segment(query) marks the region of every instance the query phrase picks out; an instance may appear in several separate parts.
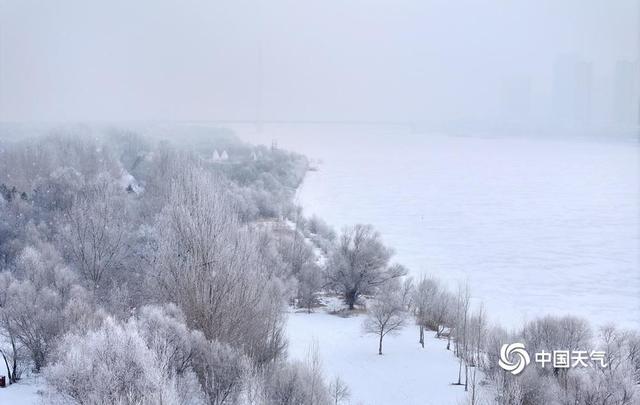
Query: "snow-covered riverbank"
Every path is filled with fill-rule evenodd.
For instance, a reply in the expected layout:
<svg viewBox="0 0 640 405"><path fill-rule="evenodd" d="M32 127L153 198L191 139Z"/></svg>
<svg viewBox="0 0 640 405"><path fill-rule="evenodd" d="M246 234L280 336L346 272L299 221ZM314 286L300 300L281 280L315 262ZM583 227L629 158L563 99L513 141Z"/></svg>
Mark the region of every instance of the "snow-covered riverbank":
<svg viewBox="0 0 640 405"><path fill-rule="evenodd" d="M289 358L304 361L308 357L310 349L317 347L327 379L331 380L338 377L348 384L352 397L346 402L350 404L379 405L397 404L412 405L434 405L457 404L465 398L464 387L450 385L457 378L458 366L457 360L451 351L446 351L446 341L434 338L427 339L424 350L418 343L418 330L411 324L395 335L389 335L385 340L384 356L377 355L377 337L365 334L362 330L362 316L343 317L327 313L325 308L319 308L315 313L297 312L290 313L288 321L287 334L289 341Z"/></svg>

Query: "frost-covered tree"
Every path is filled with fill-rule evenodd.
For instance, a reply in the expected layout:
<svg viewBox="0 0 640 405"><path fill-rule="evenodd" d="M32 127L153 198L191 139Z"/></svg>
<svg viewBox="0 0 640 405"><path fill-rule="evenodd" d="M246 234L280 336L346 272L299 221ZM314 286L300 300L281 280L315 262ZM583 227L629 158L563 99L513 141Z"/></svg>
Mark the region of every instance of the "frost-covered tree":
<svg viewBox="0 0 640 405"><path fill-rule="evenodd" d="M319 235L329 241L335 240L336 236L335 231L321 218L314 214L309 219L307 225L308 231L315 235Z"/></svg>
<svg viewBox="0 0 640 405"><path fill-rule="evenodd" d="M10 384L16 382L21 371L19 368L20 359L16 334L15 327L9 312L10 308L10 301L9 288L14 280L13 276L8 272L0 272L0 337L4 340L5 344L0 344L0 353L6 369L6 373Z"/></svg>
<svg viewBox="0 0 640 405"><path fill-rule="evenodd" d="M236 404L244 388L245 380L251 369L251 361L241 351L229 345L215 341L208 341L203 336L194 342L193 367L208 404L213 405Z"/></svg>
<svg viewBox="0 0 640 405"><path fill-rule="evenodd" d="M413 292L413 297L414 311L419 329L419 342L424 348L424 328L436 331L436 337L440 337L452 317L452 303L454 300L450 293L446 290L438 280L434 278L427 278L423 277L417 284Z"/></svg>
<svg viewBox="0 0 640 405"><path fill-rule="evenodd" d="M458 375L458 379L456 385L462 385L462 370L465 369L465 380L464 384L466 392L468 387L468 373L469 353L468 349L469 339L469 317L471 305L471 295L468 283L459 284L455 302L455 314L453 331L455 335L456 348L455 353L459 360Z"/></svg>
<svg viewBox="0 0 640 405"><path fill-rule="evenodd" d="M301 269L298 279L298 305L301 307L306 309L310 313L312 309L317 303L317 294L321 289L323 285L323 280L320 268L314 264L309 264Z"/></svg>
<svg viewBox="0 0 640 405"><path fill-rule="evenodd" d="M259 236L240 223L230 201L214 179L197 170L187 170L171 186L170 202L163 211L156 225L159 235L156 264L149 280L156 288L160 299L176 303L183 312L190 328L201 330L208 339L230 344L240 348L253 359L262 362L271 361L283 352L285 345L283 331L283 285L268 267L269 259L262 254Z"/></svg>
<svg viewBox="0 0 640 405"><path fill-rule="evenodd" d="M278 251L281 256L283 263L286 267L289 276L298 278L303 269L314 263L315 258L314 253L302 234L298 229L292 230L277 230L278 244Z"/></svg>
<svg viewBox="0 0 640 405"><path fill-rule="evenodd" d="M468 359L472 368L470 381L471 391L471 397L470 399L471 405L476 405L479 400L479 369L484 367L485 359L485 353L487 329L487 322L484 307L480 306L476 313L470 318L469 349L470 353Z"/></svg>
<svg viewBox="0 0 640 405"><path fill-rule="evenodd" d="M530 321L523 327L523 335L526 341L528 347L535 351L545 350L548 351L556 349L559 347L565 350L579 350L587 346L593 336L590 326L586 320L573 316L547 316Z"/></svg>
<svg viewBox="0 0 640 405"><path fill-rule="evenodd" d="M0 194L0 268L8 268L12 266L17 257L25 246L26 240L25 230L34 214L34 209L31 203L20 198L9 201Z"/></svg>
<svg viewBox="0 0 640 405"><path fill-rule="evenodd" d="M274 363L265 371L263 384L260 404L271 405L296 405L300 404L319 405L329 405L332 403L328 387L320 377L317 370L302 362L285 363L281 362Z"/></svg>
<svg viewBox="0 0 640 405"><path fill-rule="evenodd" d="M79 171L71 167L65 166L56 169L46 177L40 178L36 181L33 193L33 204L40 210L42 217L47 218L58 212L63 211L70 210L73 204L76 195L81 189L85 182L84 176Z"/></svg>
<svg viewBox="0 0 640 405"><path fill-rule="evenodd" d="M125 261L130 253L130 219L127 215L126 192L115 183L108 175L103 173L93 182L85 186L76 194L72 205L61 217L61 246L71 262L79 272L90 288L95 289L109 285L125 267Z"/></svg>
<svg viewBox="0 0 640 405"><path fill-rule="evenodd" d="M524 327L522 333L523 337L528 349L534 352L544 351L551 352L560 348L563 350L584 350L584 348L589 346L592 341L593 333L587 321L577 317L568 315L563 317L551 316L547 316L530 321ZM568 369L554 369L554 374L563 388L566 388L568 383Z"/></svg>
<svg viewBox="0 0 640 405"><path fill-rule="evenodd" d="M393 253L391 249L384 246L380 238L379 233L375 231L371 225L358 225L345 229L339 239L338 244L330 258L327 270L327 280L332 287L342 293L349 309L353 309L360 295L372 293L377 287L389 280L400 277L406 274L406 269L398 265L389 266L389 261Z"/></svg>
<svg viewBox="0 0 640 405"><path fill-rule="evenodd" d="M76 276L61 262L59 257L49 244L41 244L42 253L39 249L29 246L22 251L16 266L16 276L5 272L2 277L3 290L1 308L5 332L9 337L15 352L15 345L18 344L28 351L36 371L46 364L57 340L63 333L76 328L83 328L91 322L93 309L86 292L82 287L76 284Z"/></svg>
<svg viewBox="0 0 640 405"><path fill-rule="evenodd" d="M381 285L375 298L372 303L368 308L366 317L363 323L363 327L364 331L378 336L378 354L383 355L383 338L388 334L397 332L406 325L407 317L406 302L402 287L397 279L391 279Z"/></svg>
<svg viewBox="0 0 640 405"><path fill-rule="evenodd" d="M75 404L139 404L143 405L168 404L189 404L193 398L180 397L175 378L165 374L156 354L147 345L134 320L122 324L108 317L99 328L83 334L68 334L63 338L58 347L56 356L57 362L46 368L45 374L52 398Z"/></svg>
<svg viewBox="0 0 640 405"><path fill-rule="evenodd" d="M137 325L141 335L145 341L148 348L154 353L157 362L164 376L181 376L192 367L197 347L203 338L200 332L189 330L185 323L184 316L174 304L166 304L162 306L148 305L141 308L137 316Z"/></svg>
<svg viewBox="0 0 640 405"><path fill-rule="evenodd" d="M329 389L333 405L338 405L349 399L351 395L350 390L347 385L343 380L337 377L329 384Z"/></svg>

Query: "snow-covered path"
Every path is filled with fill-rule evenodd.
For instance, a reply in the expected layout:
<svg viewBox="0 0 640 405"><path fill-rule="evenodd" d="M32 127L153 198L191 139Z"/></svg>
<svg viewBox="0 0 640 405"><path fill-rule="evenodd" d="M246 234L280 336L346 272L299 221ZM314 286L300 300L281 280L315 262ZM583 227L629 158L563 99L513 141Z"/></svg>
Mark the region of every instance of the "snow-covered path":
<svg viewBox="0 0 640 405"><path fill-rule="evenodd" d="M0 405L40 405L44 403L41 396L38 391L43 388L40 380L32 378L26 378L5 388L0 388ZM0 371L0 375L4 375L3 370Z"/></svg>
<svg viewBox="0 0 640 405"><path fill-rule="evenodd" d="M377 355L377 337L363 333L361 327L363 316L358 316L347 318L329 314L320 309L315 313L290 313L287 328L289 342L289 358L303 361L307 359L310 347L317 345L326 378L332 379L338 376L347 383L351 391L350 404L379 405L391 405L395 404L410 405L454 405L462 402L465 397L463 387L449 385L457 376L457 362L452 352L446 350L446 341L428 338L424 349L417 343L418 333L415 326L409 325L396 336L388 336L384 339L383 356Z"/></svg>

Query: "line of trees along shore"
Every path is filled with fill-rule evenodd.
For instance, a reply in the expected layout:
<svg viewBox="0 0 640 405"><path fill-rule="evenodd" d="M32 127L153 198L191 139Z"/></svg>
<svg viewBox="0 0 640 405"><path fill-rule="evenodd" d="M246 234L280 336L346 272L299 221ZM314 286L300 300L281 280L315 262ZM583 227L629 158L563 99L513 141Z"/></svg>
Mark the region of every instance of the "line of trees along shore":
<svg viewBox="0 0 640 405"><path fill-rule="evenodd" d="M489 403L513 405L524 404L590 405L601 404L630 405L640 402L640 335L637 331L620 329L613 325L607 325L594 331L586 320L572 316L547 316L527 322L520 330L512 332L490 324L483 305L473 306L470 285L462 282L453 292L436 278L424 277L415 282L401 265L389 265L393 252L382 244L379 234L367 225L357 225L343 231L336 244L326 268L328 286L341 294L350 309L362 296L369 295L362 303L366 303L367 315L363 323L364 331L378 336L378 354L383 355L383 337L397 332L411 322L417 325L417 343L425 347L425 330L433 331L436 338L447 338L447 349L453 351L458 361L458 374L452 377L452 385L463 386L471 405ZM523 342L531 354L542 351L550 353L555 350L584 351L598 350L605 352L604 367L595 367L561 369L548 366L544 369L532 363L520 376L511 375L497 365L502 344Z"/></svg>
<svg viewBox="0 0 640 405"><path fill-rule="evenodd" d="M347 398L348 389L342 381L327 382L314 354L305 362L287 361L286 306L293 304L312 312L320 293L334 292L343 296L347 310L356 311L366 305L365 331L378 335L378 353L382 355L384 337L414 322L417 326L417 340L424 346L426 329L447 340L459 363L459 373L451 381L469 390L471 403L525 404L633 404L640 376L640 340L637 333L605 327L594 339L588 323L573 317L537 319L515 334L489 326L483 308L472 308L468 285L453 293L435 278L411 280L403 266L390 262L393 254L370 225L357 225L337 234L318 217L305 218L292 199L308 167L305 157L278 149L244 144L223 130L201 131L179 143L115 129L102 131L99 135L66 128L44 136L0 141L0 368L6 368L10 383L18 381L27 372L45 376L47 402L66 404L335 404ZM499 343L519 339L536 348L580 348L594 344L606 349L611 367L601 370L529 370L517 379L497 369ZM228 151L226 160L210 158L216 150Z"/></svg>

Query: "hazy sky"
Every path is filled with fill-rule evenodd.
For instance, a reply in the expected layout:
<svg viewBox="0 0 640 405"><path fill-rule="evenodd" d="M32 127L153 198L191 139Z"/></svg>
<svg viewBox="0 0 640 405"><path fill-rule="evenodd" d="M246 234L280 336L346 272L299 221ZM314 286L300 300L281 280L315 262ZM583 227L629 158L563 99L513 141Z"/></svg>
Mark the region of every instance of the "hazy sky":
<svg viewBox="0 0 640 405"><path fill-rule="evenodd" d="M530 94L530 116L544 116L548 109L554 63L562 54L592 62L595 95L609 96L616 61L639 59L640 0L464 0L206 0L123 0L99 1L77 0L0 0L0 120L178 120L255 119L259 108L264 119L406 119L419 120L459 118L500 117L510 107L509 89Z"/></svg>

